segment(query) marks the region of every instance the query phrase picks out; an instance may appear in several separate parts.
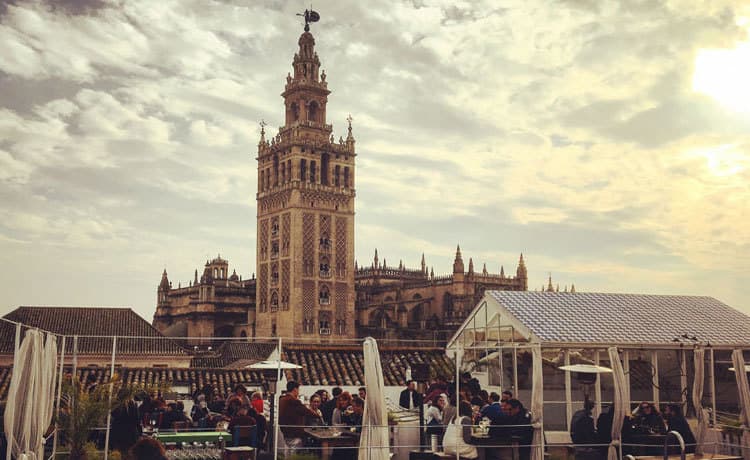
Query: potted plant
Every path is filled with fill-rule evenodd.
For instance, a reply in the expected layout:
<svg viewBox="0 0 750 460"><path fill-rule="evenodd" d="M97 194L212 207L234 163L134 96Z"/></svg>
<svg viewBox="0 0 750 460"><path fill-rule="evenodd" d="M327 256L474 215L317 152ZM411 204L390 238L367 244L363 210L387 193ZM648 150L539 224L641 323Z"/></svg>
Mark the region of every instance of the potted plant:
<svg viewBox="0 0 750 460"><path fill-rule="evenodd" d="M136 393L144 391L148 392L163 391L167 388L163 385L155 386L125 385L116 373L112 378L110 383L99 385L90 391L77 379L65 378L62 383L60 407L57 419L57 425L70 451L70 458L75 460L91 458L92 440L92 434L95 428L106 425L107 415L114 409L132 398ZM119 391L123 389L128 391Z"/></svg>

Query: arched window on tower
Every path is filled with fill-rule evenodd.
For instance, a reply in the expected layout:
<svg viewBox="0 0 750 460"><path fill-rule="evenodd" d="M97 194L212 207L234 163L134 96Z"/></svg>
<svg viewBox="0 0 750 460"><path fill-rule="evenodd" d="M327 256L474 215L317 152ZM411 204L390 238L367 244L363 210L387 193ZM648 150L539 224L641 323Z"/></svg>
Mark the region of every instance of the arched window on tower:
<svg viewBox="0 0 750 460"><path fill-rule="evenodd" d="M334 177L334 185L337 187L341 186L340 185L340 166L338 165L335 166Z"/></svg>
<svg viewBox="0 0 750 460"><path fill-rule="evenodd" d="M319 107L317 102L312 100L309 104L308 109L308 120L316 123L320 120L318 120L319 112Z"/></svg>
<svg viewBox="0 0 750 460"><path fill-rule="evenodd" d="M295 102L296 103L292 103L290 108L292 117L292 121L296 121L299 120L299 107L297 103Z"/></svg>
<svg viewBox="0 0 750 460"><path fill-rule="evenodd" d="M323 153L321 157L321 169L320 174L321 180L321 184L325 185L329 185L328 173L329 167L329 153Z"/></svg>
<svg viewBox="0 0 750 460"><path fill-rule="evenodd" d="M299 177L300 181L305 182L307 178L307 160L305 159L301 159L300 162L300 173Z"/></svg>
<svg viewBox="0 0 750 460"><path fill-rule="evenodd" d="M320 277L324 278L328 278L331 276L330 267L330 263L328 257L325 256L320 259Z"/></svg>
<svg viewBox="0 0 750 460"><path fill-rule="evenodd" d="M312 183L316 183L316 162L311 160L310 165L310 182Z"/></svg>
<svg viewBox="0 0 750 460"><path fill-rule="evenodd" d="M277 155L274 155L273 160L273 176L274 180L273 182L273 186L278 186L279 184L279 160Z"/></svg>
<svg viewBox="0 0 750 460"><path fill-rule="evenodd" d="M347 188L349 187L349 167L345 167L344 170L344 187Z"/></svg>
<svg viewBox="0 0 750 460"><path fill-rule="evenodd" d="M270 306L270 310L273 311L277 311L278 309L279 302L278 293L274 290L271 295Z"/></svg>
<svg viewBox="0 0 750 460"><path fill-rule="evenodd" d="M322 305L330 305L330 293L329 289L327 285L322 285L320 289L319 296L319 304Z"/></svg>

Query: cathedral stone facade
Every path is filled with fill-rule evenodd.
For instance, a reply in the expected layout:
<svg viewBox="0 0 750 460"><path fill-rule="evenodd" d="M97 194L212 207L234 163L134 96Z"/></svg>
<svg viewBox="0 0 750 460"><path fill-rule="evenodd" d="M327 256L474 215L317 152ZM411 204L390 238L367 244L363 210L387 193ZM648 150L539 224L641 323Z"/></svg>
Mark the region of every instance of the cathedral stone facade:
<svg viewBox="0 0 750 460"><path fill-rule="evenodd" d="M465 271L461 251L457 250L452 274L437 277L432 270L428 273L423 257L421 269L392 268L378 260L377 251L371 266L359 268L354 259L355 177L355 142L349 116L347 137L334 138L332 125L326 123L326 109L330 92L317 54L313 35L307 29L298 40L299 49L293 59L293 73L288 74L282 96L285 107L285 124L268 139L263 122L257 156L258 161L256 276L243 280L234 273L230 276L228 262L220 257L206 263L202 276L176 289L170 283L165 269L157 291L157 307L152 324L166 335L188 337L190 343L204 343L214 337L281 337L329 343L337 339L365 336L445 340L467 315L486 289L528 290L527 274L522 255L515 276L474 271L471 258Z"/></svg>
<svg viewBox="0 0 750 460"><path fill-rule="evenodd" d="M484 264L481 271L475 271L473 260L469 257L468 270L465 270L461 249L457 247L452 274L436 276L433 269L428 270L423 254L420 269L408 269L400 262L398 267L388 267L385 260L380 263L376 249L371 266L363 268L357 267L355 276L357 299L356 305L358 332L360 336L371 336L379 338L430 340L440 344L449 338L483 296L485 290L528 290L528 277L523 255L520 256L515 276L506 276L502 266L499 274L490 274Z"/></svg>

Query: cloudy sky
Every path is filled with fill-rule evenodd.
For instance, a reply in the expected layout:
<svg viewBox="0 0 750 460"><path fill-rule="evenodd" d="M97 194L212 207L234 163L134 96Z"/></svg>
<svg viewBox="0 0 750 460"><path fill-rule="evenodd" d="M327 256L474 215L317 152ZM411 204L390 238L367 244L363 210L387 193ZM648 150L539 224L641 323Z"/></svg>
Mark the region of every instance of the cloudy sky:
<svg viewBox="0 0 750 460"><path fill-rule="evenodd" d="M541 287L550 272L555 283L592 291L710 295L750 313L750 24L750 3L739 0L680 1L532 0L471 2L416 0L406 2L382 1L313 3L322 20L312 27L332 94L327 115L337 137L345 132L346 115L352 113L358 150L356 252L360 264L369 263L376 247L389 264L417 266L423 251L437 274L449 272L457 242L479 269L514 271L520 251L527 259L531 289ZM220 253L245 278L255 271L256 153L260 119L278 127L284 120L281 93L302 26L295 13L304 9L304 2L148 0L3 1L0 9L0 314L20 305L129 305L149 320L153 314L160 273L166 267L174 284L186 283L207 258Z"/></svg>

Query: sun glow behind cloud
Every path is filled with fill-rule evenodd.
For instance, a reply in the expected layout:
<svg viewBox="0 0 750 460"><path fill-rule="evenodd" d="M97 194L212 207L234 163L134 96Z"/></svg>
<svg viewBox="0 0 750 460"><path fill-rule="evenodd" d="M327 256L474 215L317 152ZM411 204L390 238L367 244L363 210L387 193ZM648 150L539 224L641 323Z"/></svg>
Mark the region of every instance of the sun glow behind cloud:
<svg viewBox="0 0 750 460"><path fill-rule="evenodd" d="M739 43L732 49L700 49L695 60L695 71L693 77L693 90L710 96L726 107L734 111L750 115L750 73L750 33L747 41ZM743 20L743 24L747 24L747 20Z"/></svg>

